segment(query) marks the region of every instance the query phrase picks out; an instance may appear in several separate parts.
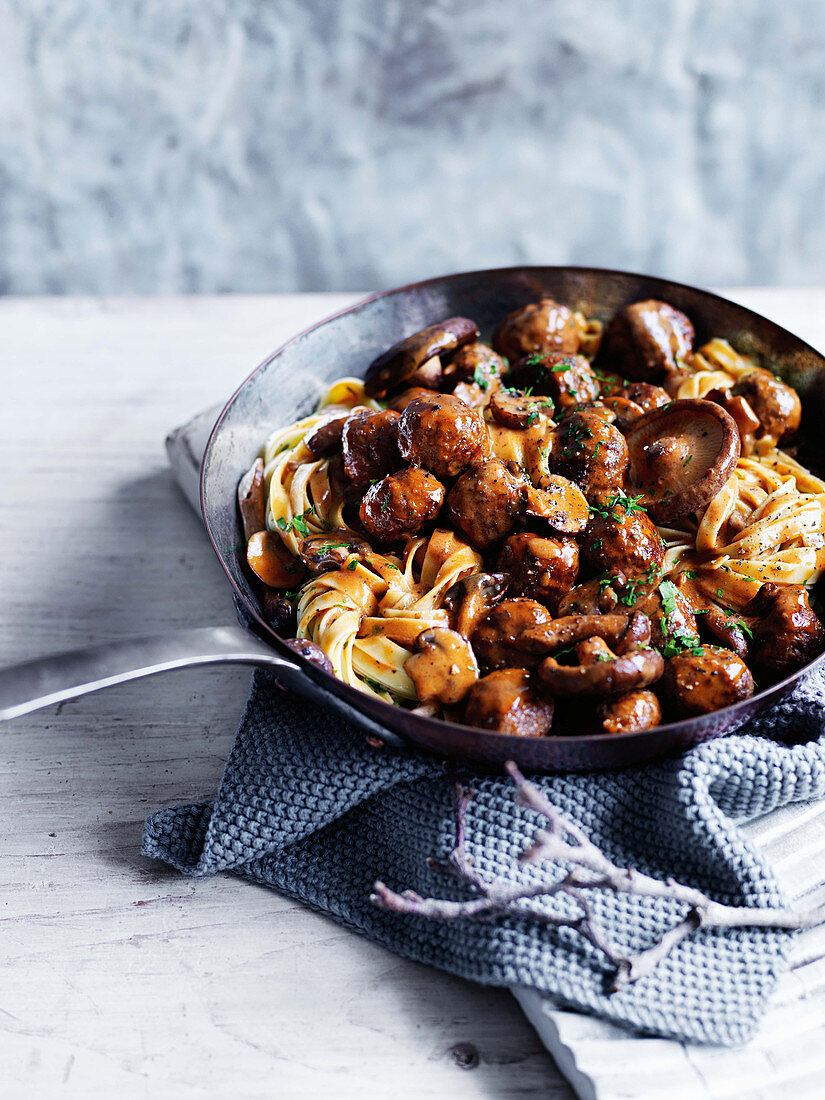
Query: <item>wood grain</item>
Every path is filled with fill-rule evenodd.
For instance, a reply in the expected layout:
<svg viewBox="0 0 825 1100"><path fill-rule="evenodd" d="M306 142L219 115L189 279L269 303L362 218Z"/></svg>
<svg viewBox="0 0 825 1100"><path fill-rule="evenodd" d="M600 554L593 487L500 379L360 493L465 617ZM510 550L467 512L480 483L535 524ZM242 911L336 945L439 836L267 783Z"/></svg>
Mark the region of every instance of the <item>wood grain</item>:
<svg viewBox="0 0 825 1100"><path fill-rule="evenodd" d="M187 671L117 688L16 720L0 729L0 1060L3 1097L341 1097L571 1097L571 1092L508 992L481 988L402 960L272 892L223 876L194 883L139 855L142 817L156 807L207 798L214 792L245 695L248 672L215 669ZM131 634L229 621L234 613L221 570L167 469L162 440L169 429L224 397L282 340L354 296L302 295L269 297L122 299L0 299L0 360L4 397L0 412L0 663Z"/></svg>

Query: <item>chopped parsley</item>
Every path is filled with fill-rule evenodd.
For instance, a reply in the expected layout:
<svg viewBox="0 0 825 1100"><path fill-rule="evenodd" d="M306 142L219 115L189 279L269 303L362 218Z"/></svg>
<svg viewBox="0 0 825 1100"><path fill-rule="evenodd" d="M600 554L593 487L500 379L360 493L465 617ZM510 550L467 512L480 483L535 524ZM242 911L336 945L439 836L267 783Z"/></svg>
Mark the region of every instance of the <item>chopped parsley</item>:
<svg viewBox="0 0 825 1100"><path fill-rule="evenodd" d="M350 561L346 568L350 571L356 570L358 564L358 560L354 559Z"/></svg>
<svg viewBox="0 0 825 1100"><path fill-rule="evenodd" d="M646 515L646 509L639 503L643 498L643 493L636 496L630 496L621 490L617 490L607 501L606 505L590 504L590 512L606 519L612 519L616 522L621 522L621 517L614 510L619 507L623 509L626 516L637 512Z"/></svg>
<svg viewBox="0 0 825 1100"><path fill-rule="evenodd" d="M543 363L546 353L533 353L526 358L525 365L530 366L538 366Z"/></svg>
<svg viewBox="0 0 825 1100"><path fill-rule="evenodd" d="M678 629L671 625L671 616L678 616L679 609L676 597L678 592L676 585L672 581L664 580L659 583L659 590L663 614L661 622L661 628L665 638L661 653L665 659L684 653L700 657L703 653L703 648L697 636L682 629Z"/></svg>
<svg viewBox="0 0 825 1100"><path fill-rule="evenodd" d="M280 517L276 520L277 525L282 532L287 533L294 530L304 538L308 537L309 533L307 521L307 518L314 513L314 509L311 505L306 511L299 515L294 516L289 522Z"/></svg>

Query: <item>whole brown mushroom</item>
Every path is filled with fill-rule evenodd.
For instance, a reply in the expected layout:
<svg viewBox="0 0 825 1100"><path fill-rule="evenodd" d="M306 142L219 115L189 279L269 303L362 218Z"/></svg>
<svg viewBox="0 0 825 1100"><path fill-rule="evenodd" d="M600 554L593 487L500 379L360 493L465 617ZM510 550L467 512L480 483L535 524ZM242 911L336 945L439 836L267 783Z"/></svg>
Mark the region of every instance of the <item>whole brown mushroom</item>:
<svg viewBox="0 0 825 1100"><path fill-rule="evenodd" d="M576 664L561 664L555 657L546 657L539 666L538 675L542 687L553 697L588 695L600 696L621 694L647 687L661 677L664 665L661 655L649 646L634 644L620 647L621 652L614 652L601 637L596 636L577 642L575 649Z"/></svg>
<svg viewBox="0 0 825 1100"><path fill-rule="evenodd" d="M554 707L553 700L539 695L532 689L530 674L522 669L508 668L493 672L479 680L472 686L467 697L464 718L466 724L490 731L524 737L542 737L548 734L552 725Z"/></svg>
<svg viewBox="0 0 825 1100"><path fill-rule="evenodd" d="M481 621L491 609L505 597L510 577L502 573L474 573L459 581L449 589L445 597L445 605L451 617L451 624L456 631L469 639Z"/></svg>
<svg viewBox="0 0 825 1100"><path fill-rule="evenodd" d="M452 317L428 327L398 342L374 360L367 368L364 387L367 395L381 399L398 390L415 384L433 388L439 384L441 376L441 365L438 357L476 339L479 333L474 322L464 317Z"/></svg>

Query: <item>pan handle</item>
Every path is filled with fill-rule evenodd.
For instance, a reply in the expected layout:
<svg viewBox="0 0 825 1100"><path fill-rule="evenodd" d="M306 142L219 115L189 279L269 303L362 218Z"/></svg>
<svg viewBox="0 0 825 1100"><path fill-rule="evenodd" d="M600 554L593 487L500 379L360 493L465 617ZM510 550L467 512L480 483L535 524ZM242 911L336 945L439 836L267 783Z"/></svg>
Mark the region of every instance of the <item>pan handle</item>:
<svg viewBox="0 0 825 1100"><path fill-rule="evenodd" d="M304 671L239 626L224 626L171 632L167 634L115 641L32 660L0 670L0 722L55 703L121 683L162 672L199 665L234 663L265 667L273 671L283 686L317 701L320 696L330 708L389 745L401 746L401 739L347 702L310 679Z"/></svg>

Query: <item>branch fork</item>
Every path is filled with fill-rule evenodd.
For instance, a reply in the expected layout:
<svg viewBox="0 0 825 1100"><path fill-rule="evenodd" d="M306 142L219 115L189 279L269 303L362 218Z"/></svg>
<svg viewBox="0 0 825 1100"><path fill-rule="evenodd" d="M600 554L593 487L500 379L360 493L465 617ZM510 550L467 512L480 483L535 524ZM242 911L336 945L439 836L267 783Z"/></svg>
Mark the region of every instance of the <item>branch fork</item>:
<svg viewBox="0 0 825 1100"><path fill-rule="evenodd" d="M454 875L473 889L475 896L465 902L423 897L414 891L395 892L380 880L374 884L371 901L382 910L440 920L470 919L489 920L509 916L529 919L540 925L571 928L602 953L614 971L609 992L616 992L652 973L680 942L700 928L754 927L799 930L825 923L825 905L801 912L786 908L754 908L729 906L714 901L700 891L671 879L659 880L634 869L617 866L533 784L526 779L513 762L504 765L515 785L517 803L539 814L546 824L535 833L529 846L518 856L521 864L537 864L549 861L570 865L563 877L526 885L499 878L487 882L475 868L466 850L466 809L474 793L452 776L452 789L455 830L454 845L445 861L428 860L431 867ZM686 914L653 945L634 955L626 955L611 943L600 926L585 891L607 891L634 896L668 899L686 907ZM576 914L567 916L521 903L564 895L575 903Z"/></svg>

